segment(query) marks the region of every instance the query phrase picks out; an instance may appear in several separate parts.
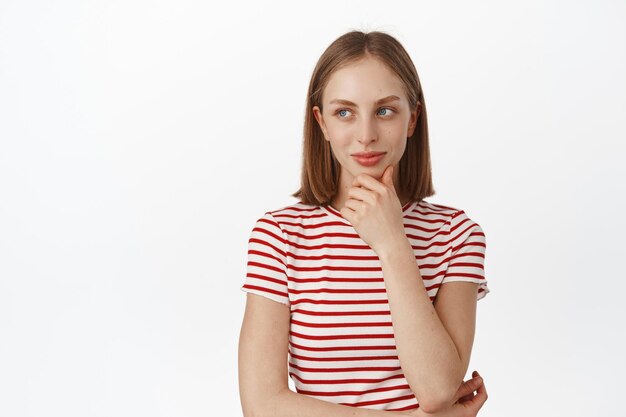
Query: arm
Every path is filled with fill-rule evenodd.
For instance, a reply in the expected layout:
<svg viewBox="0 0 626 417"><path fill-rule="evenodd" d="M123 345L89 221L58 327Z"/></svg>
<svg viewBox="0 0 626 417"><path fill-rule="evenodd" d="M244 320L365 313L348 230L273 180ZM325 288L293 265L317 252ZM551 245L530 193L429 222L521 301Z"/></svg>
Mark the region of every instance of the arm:
<svg viewBox="0 0 626 417"><path fill-rule="evenodd" d="M478 284L470 282L451 282L441 286L434 304L430 300L423 282L410 242L404 235L395 246L380 251L379 257L387 290L398 355L407 381L414 392L424 412L431 413L448 408L454 403L453 396L463 381L469 362L474 336Z"/></svg>
<svg viewBox="0 0 626 417"><path fill-rule="evenodd" d="M488 398L484 382L477 371L473 371L471 379L463 383L455 395L456 402L450 407L435 413L425 413L421 407L408 413L413 416L428 417L476 417L478 413ZM473 394L476 390L476 395Z"/></svg>
<svg viewBox="0 0 626 417"><path fill-rule="evenodd" d="M289 308L285 305L255 294L248 294L242 327L240 332L238 357L240 398L244 417L253 417L381 417L402 416L406 414L345 406L317 399L291 391L288 386L288 373L287 362L290 315Z"/></svg>

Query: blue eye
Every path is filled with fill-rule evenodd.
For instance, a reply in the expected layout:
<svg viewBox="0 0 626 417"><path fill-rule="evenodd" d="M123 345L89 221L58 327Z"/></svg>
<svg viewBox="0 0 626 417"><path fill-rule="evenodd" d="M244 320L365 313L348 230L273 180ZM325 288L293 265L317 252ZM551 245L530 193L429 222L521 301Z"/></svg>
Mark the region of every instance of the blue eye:
<svg viewBox="0 0 626 417"><path fill-rule="evenodd" d="M389 108L381 108L380 111L385 110L386 112L386 114L381 114L383 115L381 116L389 116L392 114L387 114L388 112L393 112L395 111Z"/></svg>
<svg viewBox="0 0 626 417"><path fill-rule="evenodd" d="M340 113L345 112L349 112L349 110L345 109L341 109L337 111L336 114L340 115L340 118L346 118Z"/></svg>

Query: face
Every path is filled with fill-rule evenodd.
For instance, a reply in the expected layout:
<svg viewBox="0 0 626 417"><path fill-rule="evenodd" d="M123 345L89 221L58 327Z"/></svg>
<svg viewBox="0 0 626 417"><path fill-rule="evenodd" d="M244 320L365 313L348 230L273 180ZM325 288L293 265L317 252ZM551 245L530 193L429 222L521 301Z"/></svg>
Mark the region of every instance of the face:
<svg viewBox="0 0 626 417"><path fill-rule="evenodd" d="M405 150L407 138L413 135L419 109L411 109L403 87L403 82L378 59L369 56L361 60L341 68L332 74L322 94L322 112L317 105L313 107L315 117L320 126L325 138L330 144L333 154L341 166L340 182L344 187L352 182L354 177L363 172L380 180L385 169L390 165L394 165L394 182L397 182L398 164ZM355 153L374 152L381 154L376 158L358 158Z"/></svg>

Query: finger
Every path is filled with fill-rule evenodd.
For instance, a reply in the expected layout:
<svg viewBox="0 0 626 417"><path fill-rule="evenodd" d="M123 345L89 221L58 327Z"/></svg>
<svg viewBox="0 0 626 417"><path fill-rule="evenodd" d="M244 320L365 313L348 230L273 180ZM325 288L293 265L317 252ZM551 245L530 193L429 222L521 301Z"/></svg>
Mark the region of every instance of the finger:
<svg viewBox="0 0 626 417"><path fill-rule="evenodd" d="M473 410L477 413L484 404L488 397L486 389L484 382L478 387L476 396L472 399L466 403Z"/></svg>
<svg viewBox="0 0 626 417"><path fill-rule="evenodd" d="M473 395L473 392L478 389L478 388L482 383L482 378L478 377L475 377L463 382L457 391L455 398L459 398L471 395Z"/></svg>
<svg viewBox="0 0 626 417"><path fill-rule="evenodd" d="M348 207L344 206L344 207L339 210L339 211L341 215L344 219L348 220L348 222L352 224L354 223L354 219L355 211L352 209Z"/></svg>
<svg viewBox="0 0 626 417"><path fill-rule="evenodd" d="M353 181L352 186L357 186L364 187L372 191L380 192L381 194L389 190L382 182L377 180L371 176L367 174L360 174L355 177Z"/></svg>
<svg viewBox="0 0 626 417"><path fill-rule="evenodd" d="M362 201L357 199L349 198L348 198L344 204L344 208L352 209L353 213L358 211L362 209L363 205L367 204Z"/></svg>
<svg viewBox="0 0 626 417"><path fill-rule="evenodd" d="M352 198L358 200L366 202L372 205L375 204L376 200L375 192L361 187L351 186L348 191L348 198Z"/></svg>
<svg viewBox="0 0 626 417"><path fill-rule="evenodd" d="M470 394L460 398L457 402L462 404L470 401L474 398L474 394Z"/></svg>
<svg viewBox="0 0 626 417"><path fill-rule="evenodd" d="M468 390L472 389L470 393L458 399L458 402L463 403L472 400L474 397L474 393L483 383L482 377L479 377L478 373L475 370L472 374L473 378L469 380L465 383L466 387L463 387L463 390Z"/></svg>

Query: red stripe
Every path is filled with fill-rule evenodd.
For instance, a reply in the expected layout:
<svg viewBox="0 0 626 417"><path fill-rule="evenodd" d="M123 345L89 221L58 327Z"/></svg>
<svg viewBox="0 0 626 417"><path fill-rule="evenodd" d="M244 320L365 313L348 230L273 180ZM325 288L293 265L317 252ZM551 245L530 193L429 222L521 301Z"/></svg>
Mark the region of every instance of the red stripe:
<svg viewBox="0 0 626 417"><path fill-rule="evenodd" d="M458 258L466 256L474 256L484 258L485 256L483 253L479 252L466 252L464 253L458 253L454 255L449 258L450 260L451 261ZM483 245L482 245L480 246L485 246Z"/></svg>
<svg viewBox="0 0 626 417"><path fill-rule="evenodd" d="M411 410L419 408L419 404L415 404L411 405L399 408L390 408L384 410L386 411L404 411Z"/></svg>
<svg viewBox="0 0 626 417"><path fill-rule="evenodd" d="M302 220L300 219L313 219L318 218L325 217L325 213L311 214L310 215L304 214L292 215L294 214L281 213L275 212L278 213L272 216L277 220L288 219ZM319 210L315 207L310 209L306 209L294 207L290 210L297 211L303 213L309 213ZM286 221L281 221L280 224L290 224Z"/></svg>
<svg viewBox="0 0 626 417"><path fill-rule="evenodd" d="M291 240L290 245L291 246L298 249L309 250L323 249L327 248L332 249L341 249L360 250L364 250L371 251L371 247L367 245L336 244L331 244L327 243L315 245L307 246Z"/></svg>
<svg viewBox="0 0 626 417"><path fill-rule="evenodd" d="M329 392L317 391L297 390L298 393L302 394L318 396L334 396L355 395L359 396L371 393L382 392L397 390L410 389L408 383L403 385L399 385L388 387L384 387L366 390L360 391L343 391Z"/></svg>
<svg viewBox="0 0 626 417"><path fill-rule="evenodd" d="M366 372L373 371L371 372L384 371L396 371L401 370L401 367L358 367L336 368L318 368L304 367L289 363L289 367L290 366L301 371L308 372L332 373L335 372Z"/></svg>
<svg viewBox="0 0 626 417"><path fill-rule="evenodd" d="M340 357L311 357L295 354L290 351L289 354L294 358L302 360L315 361L354 361L382 360L398 360L398 356L362 356Z"/></svg>
<svg viewBox="0 0 626 417"><path fill-rule="evenodd" d="M257 262L252 261L248 261L248 266L252 267L252 266L266 269L270 270L275 271L284 275L286 273L283 269L269 265Z"/></svg>
<svg viewBox="0 0 626 417"><path fill-rule="evenodd" d="M278 291L271 289L266 288L253 285L246 284L242 287L248 289L261 291L278 295L285 297L289 297L287 293Z"/></svg>
<svg viewBox="0 0 626 417"><path fill-rule="evenodd" d="M340 346L318 347L311 347L299 344L297 344L290 340L290 345L295 348L302 350L311 351L321 352L340 351L351 351L374 350L391 350L396 351L396 345L358 346Z"/></svg>
<svg viewBox="0 0 626 417"><path fill-rule="evenodd" d="M332 271L346 271L365 272L369 271L371 272L382 271L381 267L372 266L374 267L356 266L352 267L348 266L339 266L323 265L315 267L297 267L290 264L289 269L296 271L326 271L324 270Z"/></svg>
<svg viewBox="0 0 626 417"><path fill-rule="evenodd" d="M381 278L353 278L349 277L345 278L329 277L324 277L320 278L291 278L292 281L296 283L303 283L326 282L356 282L360 283L367 282L374 282L372 283L380 282L384 282L384 278L380 277Z"/></svg>
<svg viewBox="0 0 626 417"><path fill-rule="evenodd" d="M288 208L292 211L300 212L303 213L307 213L312 212L318 210L317 207L307 208L309 207L303 207L291 206ZM281 213L285 210L284 209L280 209L268 212L274 216L284 216L285 214ZM303 203L300 200L299 203Z"/></svg>
<svg viewBox="0 0 626 417"><path fill-rule="evenodd" d="M453 264L450 264L448 268L448 269L458 267L468 267L473 268L484 269L482 264L476 263L469 263L457 262Z"/></svg>
<svg viewBox="0 0 626 417"><path fill-rule="evenodd" d="M381 293L386 293L386 290L384 288L380 289L339 289L319 288L321 289L303 290L297 290L293 289L290 291L294 294L304 294L311 293L315 294L326 293L349 294L358 294Z"/></svg>
<svg viewBox="0 0 626 417"><path fill-rule="evenodd" d="M410 229L418 231L420 231L432 234L429 236L433 237L436 236L441 232L445 232L440 228L442 227L431 228L419 225L420 224L413 224L407 223L409 224L404 224L405 229ZM445 221L439 221L437 222L442 224L441 225L445 224ZM439 223L438 226L440 226Z"/></svg>
<svg viewBox="0 0 626 417"><path fill-rule="evenodd" d="M467 246L474 246L486 248L486 244L482 242L478 242L474 241L469 242L465 241L465 242L457 246L452 248L452 253L456 252L460 249ZM485 256L481 253L479 253L479 256Z"/></svg>
<svg viewBox="0 0 626 417"><path fill-rule="evenodd" d="M430 224L434 225L441 226L445 225L449 220L449 216L440 214L436 212L425 210L415 210L415 211L414 214L410 214L405 218L416 222ZM426 218L426 216L443 216L440 218L434 218L432 219ZM415 213L420 215L419 217L414 215ZM407 226L411 224L409 223Z"/></svg>
<svg viewBox="0 0 626 417"><path fill-rule="evenodd" d="M284 285L287 283L283 280L277 279L269 277L256 274L248 273L247 272L247 277L276 283L280 285Z"/></svg>
<svg viewBox="0 0 626 417"><path fill-rule="evenodd" d="M335 328L358 327L392 327L392 322L368 322L346 323L310 323L297 320L291 319L291 323L305 327L320 328Z"/></svg>
<svg viewBox="0 0 626 417"><path fill-rule="evenodd" d="M484 276L476 274L466 273L447 273L445 278L443 279L450 277L463 277L480 279L484 279Z"/></svg>
<svg viewBox="0 0 626 417"><path fill-rule="evenodd" d="M271 248L271 252L277 252L281 255L283 256L285 255L284 251L270 243L264 240L252 237L249 240L249 247L252 243L256 244ZM264 252L254 251L255 250L250 250L249 249L248 254L253 253L261 253L265 254ZM274 237L276 235L270 234Z"/></svg>
<svg viewBox="0 0 626 417"><path fill-rule="evenodd" d="M301 260L352 260L367 261L376 261L380 258L376 255L355 256L353 255L334 255L330 254L314 255L309 256L292 253L287 254L294 259Z"/></svg>
<svg viewBox="0 0 626 417"><path fill-rule="evenodd" d="M434 241L429 244L426 246L421 246L413 245L412 243L412 247L414 250L420 250L425 251L432 247L437 246L445 246L447 251L447 245L448 247L450 241L447 240L443 241ZM429 240L421 237L422 236L415 235L408 233L406 233L407 238L414 241L426 241ZM448 234L446 233L440 233L443 234Z"/></svg>
<svg viewBox="0 0 626 417"><path fill-rule="evenodd" d="M458 233L457 234L452 240L456 240L459 236L461 236L469 230L476 227L476 224L470 220L469 219L465 219L464 221L459 224L456 225L451 227L450 231L451 235L453 231L461 226L466 223L469 223L469 226L465 227L462 232ZM477 235L480 235L480 232L477 232Z"/></svg>
<svg viewBox="0 0 626 417"><path fill-rule="evenodd" d="M420 269L435 269L449 261L449 258L444 258L444 259L439 262L440 263L422 264L418 264Z"/></svg>
<svg viewBox="0 0 626 417"><path fill-rule="evenodd" d="M316 234L308 233L301 233L291 230L285 230L285 234L289 236L296 237L300 239L307 240L314 240L324 238L335 237L339 237L349 239L361 239L357 233L346 232L328 231ZM334 224L331 222L327 222L325 223L319 223L314 225L298 224L293 224L299 229L311 229L326 228ZM341 225L345 225L342 222Z"/></svg>
<svg viewBox="0 0 626 417"><path fill-rule="evenodd" d="M319 304L327 304L331 305L340 304L342 305L345 304L388 304L388 299L380 300L325 300L303 299L293 301L294 305L302 303Z"/></svg>
<svg viewBox="0 0 626 417"><path fill-rule="evenodd" d="M273 255L274 254L270 252L266 252L250 249L248 252L248 256L253 255L255 255L271 259L273 259L283 266L284 268L284 263L283 259ZM276 249L274 248L274 250L278 250Z"/></svg>
<svg viewBox="0 0 626 417"><path fill-rule="evenodd" d="M286 241L283 237L261 227L254 227L252 231L252 234L260 233L268 235L284 244ZM260 219L259 222L262 222L270 224L275 227L280 229L278 225L274 223L268 221L264 219ZM259 243L263 243L263 241L255 238L251 238L256 242Z"/></svg>
<svg viewBox="0 0 626 417"><path fill-rule="evenodd" d="M298 375L290 372L289 375L297 379L301 382L305 384L345 384L368 383L378 383L394 379L401 379L405 377L402 373L393 375L387 377L381 378L377 378L341 379L321 380L309 379L305 379Z"/></svg>
<svg viewBox="0 0 626 417"><path fill-rule="evenodd" d="M411 394L399 397L382 399L378 400L365 401L354 403L342 403L340 404L356 407L362 407L370 405L388 403L395 401L405 400L414 398L416 397L412 394Z"/></svg>
<svg viewBox="0 0 626 417"><path fill-rule="evenodd" d="M340 340L345 339L349 340L370 339L393 339L395 335L391 334L365 334L343 335L322 335L324 336L307 335L291 331L288 333L293 336L305 339L314 340Z"/></svg>
<svg viewBox="0 0 626 417"><path fill-rule="evenodd" d="M294 309L291 313L298 313L306 315L321 316L339 316L362 315L391 315L390 311L341 311L323 312L319 312L300 309Z"/></svg>
<svg viewBox="0 0 626 417"><path fill-rule="evenodd" d="M445 211L449 210L456 211L460 211L456 208L450 207L451 206L446 206L441 204L437 204L429 202L428 203L429 205L437 209L439 209L439 211Z"/></svg>

